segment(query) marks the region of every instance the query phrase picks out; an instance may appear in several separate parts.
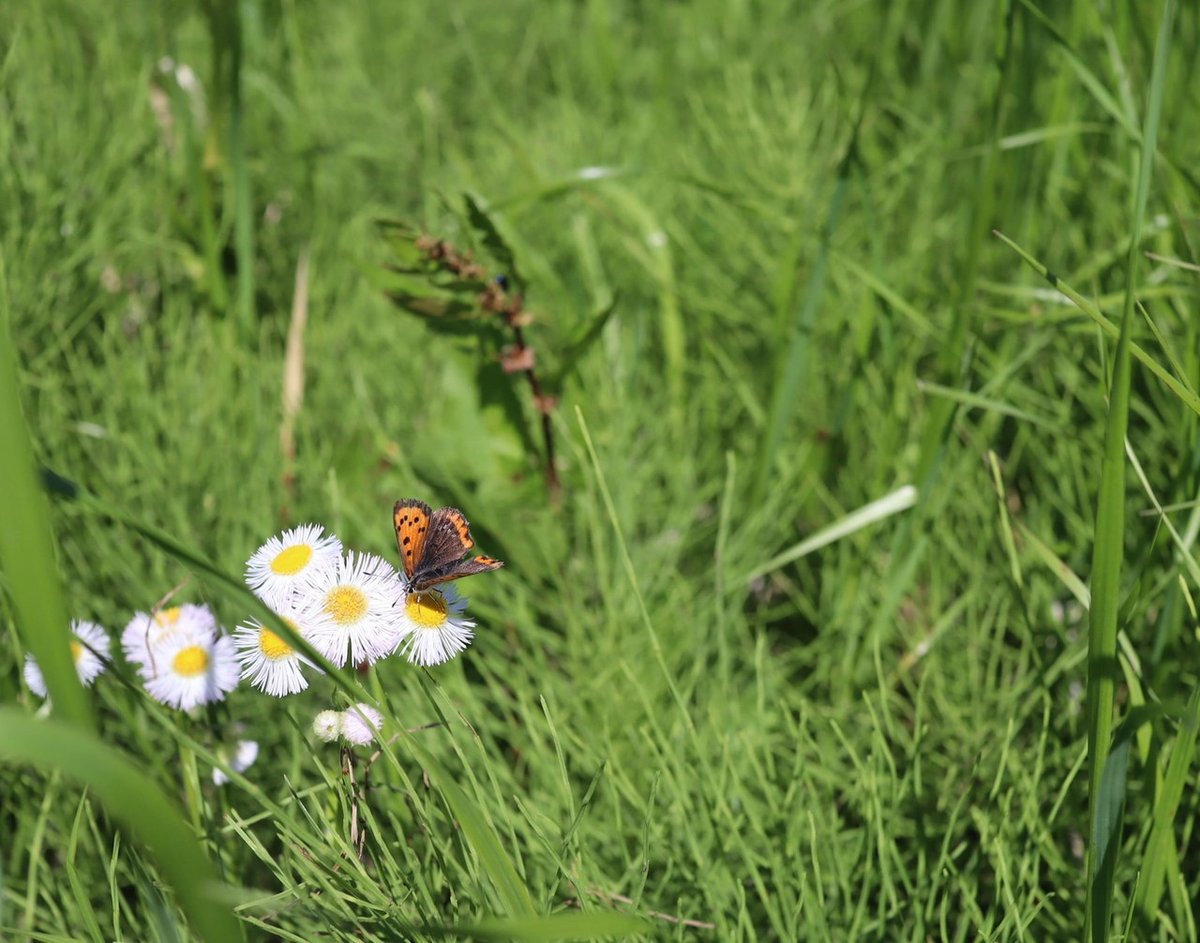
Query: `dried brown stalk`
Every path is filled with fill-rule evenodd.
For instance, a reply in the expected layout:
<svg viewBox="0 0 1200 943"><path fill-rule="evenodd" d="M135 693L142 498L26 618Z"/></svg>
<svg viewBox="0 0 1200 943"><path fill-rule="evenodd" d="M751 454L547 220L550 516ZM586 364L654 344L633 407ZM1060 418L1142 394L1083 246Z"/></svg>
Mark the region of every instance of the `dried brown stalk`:
<svg viewBox="0 0 1200 943"><path fill-rule="evenodd" d="M304 338L308 314L309 270L309 254L306 246L300 253L295 276L293 301L285 357L282 390L282 419L280 429L280 443L283 461L283 491L289 501L294 497L295 487L294 469L296 452L294 433L295 423L302 403L305 383L304 364ZM290 511L286 504L281 510L281 519L288 520Z"/></svg>

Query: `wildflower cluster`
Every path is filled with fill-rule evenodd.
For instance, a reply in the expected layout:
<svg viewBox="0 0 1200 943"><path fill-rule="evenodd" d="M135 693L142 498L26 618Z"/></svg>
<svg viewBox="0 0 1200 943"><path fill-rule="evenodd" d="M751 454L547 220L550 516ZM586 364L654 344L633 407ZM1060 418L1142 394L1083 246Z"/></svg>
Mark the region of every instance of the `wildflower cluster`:
<svg viewBox="0 0 1200 943"><path fill-rule="evenodd" d="M263 602L328 661L337 666L366 666L399 652L415 665L437 665L458 655L472 641L474 623L464 618L465 602L452 587L416 589L385 560L370 554L344 551L341 541L310 523L272 537L248 559L245 572L246 584ZM248 618L229 636L207 605L186 603L134 614L120 634L120 649L150 697L168 707L187 712L223 701L243 679L260 691L280 698L307 689L306 673L320 670L268 626ZM359 704L344 711L322 711L313 723L318 738L364 745L377 738L383 717L371 705ZM111 662L111 639L96 622L72 621L70 650L80 682L89 687ZM236 772L243 772L257 757L257 742L240 740L225 763ZM33 656L27 654L23 674L30 691L46 699L46 682ZM229 780L224 772L214 768L213 779L219 786Z"/></svg>
<svg viewBox="0 0 1200 943"><path fill-rule="evenodd" d="M282 619L326 659L338 667L370 665L399 651L413 664L436 665L462 652L472 639L474 623L463 617L465 602L453 588L411 591L404 577L382 558L369 554L343 550L340 540L312 524L295 528L267 541L246 563L245 583ZM233 637L243 677L255 687L277 697L297 693L309 686L305 672L318 670L278 634L255 619L240 625Z"/></svg>

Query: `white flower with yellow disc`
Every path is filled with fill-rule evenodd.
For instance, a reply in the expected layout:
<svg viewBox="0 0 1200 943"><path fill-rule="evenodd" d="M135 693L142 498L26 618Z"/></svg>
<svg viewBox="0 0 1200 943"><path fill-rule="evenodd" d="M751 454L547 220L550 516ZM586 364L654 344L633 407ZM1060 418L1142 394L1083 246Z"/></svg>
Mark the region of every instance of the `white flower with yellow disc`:
<svg viewBox="0 0 1200 943"><path fill-rule="evenodd" d="M427 666L440 664L453 658L469 645L473 637L474 622L462 617L467 600L461 597L452 585L410 592L398 605L395 613L396 629L403 635L399 647L411 663Z"/></svg>
<svg viewBox="0 0 1200 943"><path fill-rule="evenodd" d="M241 668L241 677L247 680L256 688L276 697L297 693L308 687L308 681L303 672L303 667L316 668L280 635L255 620L251 620L239 626L232 636ZM280 617L294 630L303 635L304 629L294 610L286 610Z"/></svg>
<svg viewBox="0 0 1200 943"><path fill-rule="evenodd" d="M306 524L289 530L270 539L251 556L246 564L245 579L247 585L271 607L278 609L288 605L297 589L336 565L341 556L342 546L337 537L325 534L324 528L314 524Z"/></svg>
<svg viewBox="0 0 1200 943"><path fill-rule="evenodd" d="M233 640L227 636L216 637L201 630L191 631L177 630L160 639L153 648L151 661L140 669L148 693L157 701L171 707L186 710L223 700L227 694L236 688L239 680L239 668Z"/></svg>
<svg viewBox="0 0 1200 943"><path fill-rule="evenodd" d="M157 660L155 656L158 646L175 634L215 639L217 634L217 621L211 609L207 605L184 604L160 609L154 613L136 612L121 634L121 646L126 658L130 663L139 666L139 673L146 677L145 667L152 666L151 674L157 673Z"/></svg>
<svg viewBox="0 0 1200 943"><path fill-rule="evenodd" d="M387 562L374 555L349 552L336 565L318 574L302 589L297 591L296 602L301 608L305 628L304 637L326 658L335 665L371 663L394 651L401 638L394 625L395 606L404 592L397 573Z"/></svg>

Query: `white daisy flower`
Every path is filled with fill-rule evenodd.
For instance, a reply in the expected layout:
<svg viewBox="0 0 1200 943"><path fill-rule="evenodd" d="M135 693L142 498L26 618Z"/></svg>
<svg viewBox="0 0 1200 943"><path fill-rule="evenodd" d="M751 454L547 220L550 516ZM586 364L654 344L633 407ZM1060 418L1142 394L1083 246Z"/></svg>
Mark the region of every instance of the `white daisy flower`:
<svg viewBox="0 0 1200 943"><path fill-rule="evenodd" d="M248 624L240 625L233 635L233 641L241 667L241 677L250 681L253 686L274 696L281 697L304 690L308 685L301 666L315 667L280 636L256 620L250 620ZM302 633L294 617L294 613L281 616L287 624Z"/></svg>
<svg viewBox="0 0 1200 943"><path fill-rule="evenodd" d="M411 663L428 666L439 664L449 660L465 649L472 641L475 622L462 618L467 600L461 597L451 585L442 589L429 589L410 593L397 609L399 616L397 620L403 639L399 647Z"/></svg>
<svg viewBox="0 0 1200 943"><path fill-rule="evenodd" d="M342 712L341 717L341 734L345 740L352 744L363 745L371 743L375 738L382 726L383 720L381 713L370 705L364 703L360 703Z"/></svg>
<svg viewBox="0 0 1200 943"><path fill-rule="evenodd" d="M248 740L238 741L235 755L227 760L227 764L236 773L243 773L253 765L258 756L259 746L256 741ZM229 782L229 776L220 768L214 767L212 771L212 780L215 785L222 786Z"/></svg>
<svg viewBox="0 0 1200 943"><path fill-rule="evenodd" d="M103 628L97 624L82 620L71 620L70 629L73 636L69 643L71 654L79 680L84 687L90 686L105 669L110 658L110 638ZM33 693L44 698L49 695L42 672L31 654L27 654L23 672L26 683Z"/></svg>
<svg viewBox="0 0 1200 943"><path fill-rule="evenodd" d="M141 669L147 692L160 703L182 710L189 710L202 705L219 702L239 684L239 664L232 639L227 636L216 638L199 630L193 631L177 630L159 639L153 649L151 662Z"/></svg>
<svg viewBox="0 0 1200 943"><path fill-rule="evenodd" d="M323 710L316 715L313 721L312 728L315 735L324 742L332 742L341 734L342 713L332 710Z"/></svg>
<svg viewBox="0 0 1200 943"><path fill-rule="evenodd" d="M215 639L217 632L217 622L212 610L206 605L184 604L163 609L153 614L142 612L136 613L121 634L121 646L128 662L150 670L151 675L157 670L157 659L154 654L158 645L174 635L182 633L197 638ZM142 670L143 677L147 676L147 672Z"/></svg>
<svg viewBox="0 0 1200 943"><path fill-rule="evenodd" d="M342 545L336 536L326 535L321 525L307 524L292 529L270 539L251 556L246 564L245 579L248 586L274 609L287 605L296 589L325 570L334 566L341 556Z"/></svg>
<svg viewBox="0 0 1200 943"><path fill-rule="evenodd" d="M316 575L297 595L296 600L304 615L305 637L324 657L337 666L373 662L395 650L402 636L394 617L396 604L403 593L403 588L395 569L375 555L349 552L336 565Z"/></svg>

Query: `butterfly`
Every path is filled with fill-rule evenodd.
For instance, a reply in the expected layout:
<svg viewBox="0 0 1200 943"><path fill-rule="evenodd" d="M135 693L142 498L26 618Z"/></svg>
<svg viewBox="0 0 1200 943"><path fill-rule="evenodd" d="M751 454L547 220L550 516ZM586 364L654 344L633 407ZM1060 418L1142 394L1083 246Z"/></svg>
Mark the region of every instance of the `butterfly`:
<svg viewBox="0 0 1200 943"><path fill-rule="evenodd" d="M409 590L418 592L436 584L503 567L502 561L482 555L470 559L466 555L474 546L467 519L457 508L445 507L433 511L427 503L414 499L396 501L393 514L398 548Z"/></svg>

